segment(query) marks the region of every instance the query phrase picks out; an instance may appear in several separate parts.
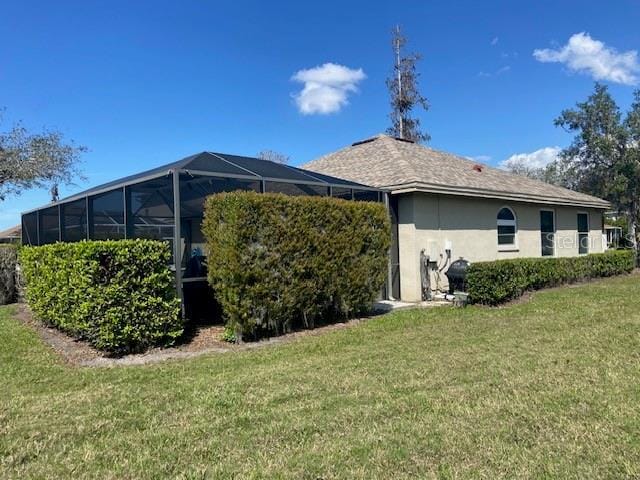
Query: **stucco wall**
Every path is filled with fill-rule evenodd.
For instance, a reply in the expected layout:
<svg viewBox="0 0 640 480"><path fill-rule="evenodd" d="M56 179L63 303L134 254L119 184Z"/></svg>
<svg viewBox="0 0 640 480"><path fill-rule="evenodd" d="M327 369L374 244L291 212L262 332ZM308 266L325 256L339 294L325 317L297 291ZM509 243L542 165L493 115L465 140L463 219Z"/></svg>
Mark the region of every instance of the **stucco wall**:
<svg viewBox="0 0 640 480"><path fill-rule="evenodd" d="M521 257L541 257L540 210L553 210L555 214L555 256L578 256L577 227L577 212L589 213L589 253L604 252L602 237L602 210L542 205L519 202L507 202L498 200L418 193L400 195L398 224L401 296L404 301L417 301L421 300L419 261L420 252L423 248L431 259L442 263L440 255L445 255L445 245L450 244L452 261L462 257L472 262ZM497 213L505 205L513 210L517 219L516 247L500 248L497 242ZM443 273L440 277L440 287L446 287L447 280ZM432 277L432 287L435 287L435 277Z"/></svg>

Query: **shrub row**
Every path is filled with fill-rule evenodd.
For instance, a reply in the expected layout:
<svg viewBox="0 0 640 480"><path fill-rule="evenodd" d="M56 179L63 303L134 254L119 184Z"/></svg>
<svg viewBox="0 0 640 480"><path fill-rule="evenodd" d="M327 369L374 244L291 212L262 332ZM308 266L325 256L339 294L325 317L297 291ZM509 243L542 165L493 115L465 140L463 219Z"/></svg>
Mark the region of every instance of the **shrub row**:
<svg viewBox="0 0 640 480"><path fill-rule="evenodd" d="M16 291L15 279L16 281L17 247L11 244L0 244L0 305L4 305L15 301Z"/></svg>
<svg viewBox="0 0 640 480"><path fill-rule="evenodd" d="M208 245L209 281L223 310L227 324L237 337L276 334L298 327L312 327L316 321L326 322L355 315L368 309L384 284L390 238L390 226L384 206L378 203L356 202L324 197L295 197L278 194L260 194L252 192L233 192L210 196L206 202L203 229Z"/></svg>
<svg viewBox="0 0 640 480"><path fill-rule="evenodd" d="M525 258L473 263L469 268L466 279L469 302L491 305L496 305L518 297L528 290L532 290L599 277L604 277L631 272L636 264L633 250L617 250L577 257L555 258Z"/></svg>
<svg viewBox="0 0 640 480"><path fill-rule="evenodd" d="M37 247L23 247L20 252L21 267L26 286L26 299L35 315L48 324L90 343L98 349L116 354L141 351L151 346L170 344L183 333L179 301L176 297L172 274L168 267L170 252L166 243L139 239L112 241L86 241L75 243L59 243Z"/></svg>

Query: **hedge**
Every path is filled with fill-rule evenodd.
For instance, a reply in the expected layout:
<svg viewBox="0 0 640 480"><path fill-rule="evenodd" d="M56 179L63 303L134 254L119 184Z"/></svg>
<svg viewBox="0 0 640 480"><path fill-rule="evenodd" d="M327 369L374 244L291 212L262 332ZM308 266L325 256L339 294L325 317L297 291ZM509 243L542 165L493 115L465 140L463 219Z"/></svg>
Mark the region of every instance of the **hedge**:
<svg viewBox="0 0 640 480"><path fill-rule="evenodd" d="M376 203L349 201L326 197L288 196L280 194L261 194L253 192L230 192L211 196L206 201L203 231L207 241L209 281L222 308L227 324L238 338L282 333L298 327L313 327L317 321L327 322L350 317L368 310L380 291L386 277L390 230L388 216L383 205Z"/></svg>
<svg viewBox="0 0 640 480"><path fill-rule="evenodd" d="M4 305L15 301L16 291L15 279L17 259L17 247L12 244L0 244L0 305Z"/></svg>
<svg viewBox="0 0 640 480"><path fill-rule="evenodd" d="M468 270L466 279L469 302L490 305L496 305L521 296L526 291L600 277L604 277L631 272L635 266L635 258L633 250L617 250L604 253L575 257L549 258L525 258L473 263Z"/></svg>
<svg viewBox="0 0 640 480"><path fill-rule="evenodd" d="M37 247L23 247L20 252L21 269L26 285L26 300L37 317L46 323L80 339L86 340L98 349L115 354L143 351L150 346L171 344L183 333L179 301L176 297L172 274L168 267L170 253L167 243L138 239L111 241L84 241L76 243L59 243Z"/></svg>

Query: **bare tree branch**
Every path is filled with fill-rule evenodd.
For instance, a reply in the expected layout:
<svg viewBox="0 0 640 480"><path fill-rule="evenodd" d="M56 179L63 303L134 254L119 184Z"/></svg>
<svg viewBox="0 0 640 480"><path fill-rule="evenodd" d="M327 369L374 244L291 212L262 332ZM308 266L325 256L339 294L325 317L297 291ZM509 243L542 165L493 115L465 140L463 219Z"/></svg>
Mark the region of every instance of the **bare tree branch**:
<svg viewBox="0 0 640 480"><path fill-rule="evenodd" d="M286 164L290 161L290 157L286 155L272 150L263 150L258 153L257 157L263 160L266 160L282 164Z"/></svg>
<svg viewBox="0 0 640 480"><path fill-rule="evenodd" d="M66 142L60 132L53 130L45 130L40 134L31 134L22 124L18 123L8 131L0 134L0 202L10 195L19 195L23 190L35 188L47 188L56 193L58 184L71 184L74 178L82 178L78 166L82 152L86 152L86 147L76 145L72 142Z"/></svg>

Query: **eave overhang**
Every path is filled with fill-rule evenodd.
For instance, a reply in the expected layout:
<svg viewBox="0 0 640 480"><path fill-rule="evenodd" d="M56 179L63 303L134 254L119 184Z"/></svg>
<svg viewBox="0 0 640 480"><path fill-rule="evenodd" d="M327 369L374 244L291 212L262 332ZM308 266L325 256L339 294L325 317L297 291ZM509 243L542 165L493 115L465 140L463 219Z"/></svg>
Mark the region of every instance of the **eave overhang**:
<svg viewBox="0 0 640 480"><path fill-rule="evenodd" d="M577 207L601 209L606 210L611 209L611 204L607 201L595 198L592 200L581 200L550 196L542 196L538 195L476 188L453 186L430 184L419 182L412 182L403 184L386 186L382 187L393 195L397 195L417 192L452 195L466 197L471 197L491 199L508 200L529 203Z"/></svg>

